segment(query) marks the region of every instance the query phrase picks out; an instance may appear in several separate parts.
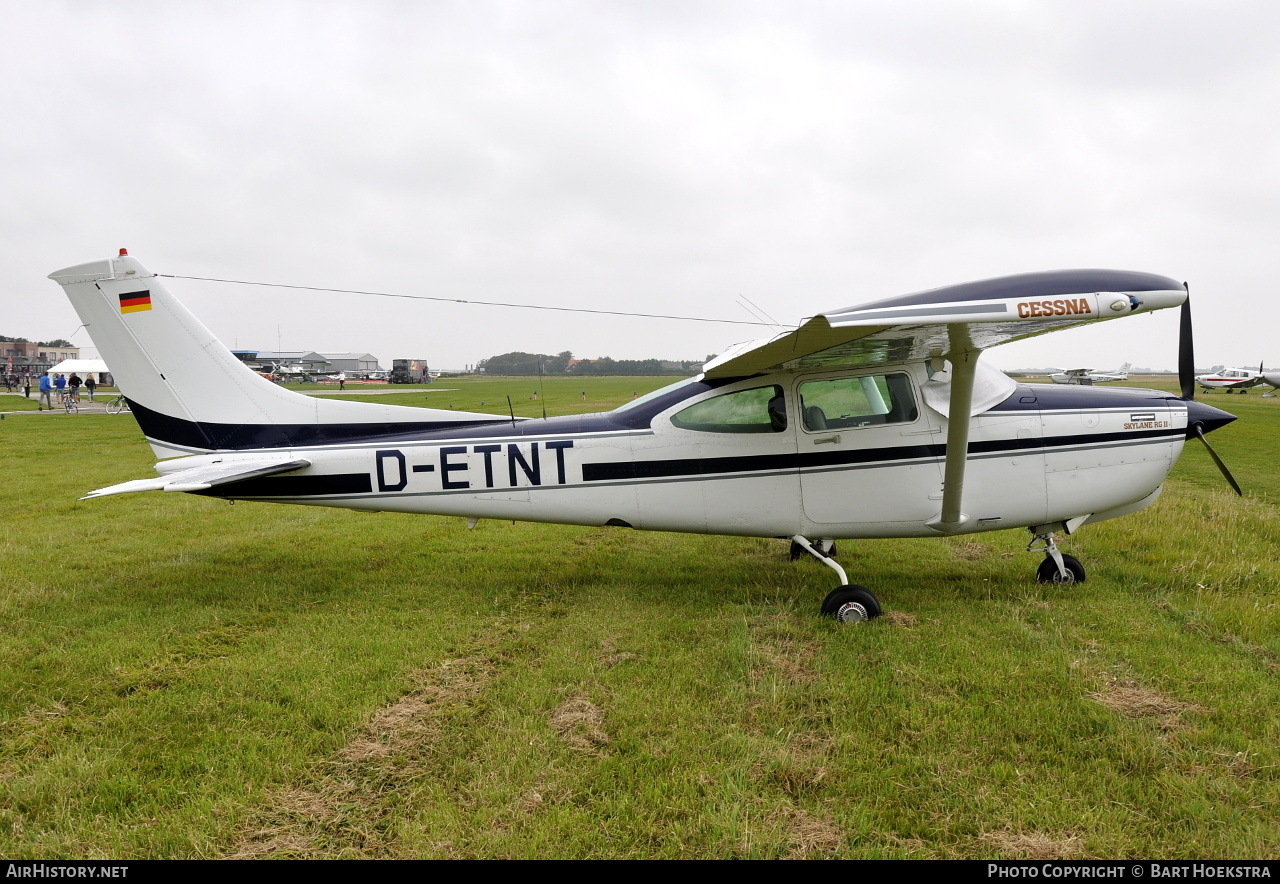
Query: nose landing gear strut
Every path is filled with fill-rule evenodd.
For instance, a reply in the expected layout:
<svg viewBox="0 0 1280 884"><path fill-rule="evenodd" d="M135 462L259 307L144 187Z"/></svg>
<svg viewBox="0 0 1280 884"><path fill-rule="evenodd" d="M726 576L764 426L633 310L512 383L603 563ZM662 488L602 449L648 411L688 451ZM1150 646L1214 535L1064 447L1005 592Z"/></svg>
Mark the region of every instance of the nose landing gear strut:
<svg viewBox="0 0 1280 884"><path fill-rule="evenodd" d="M1037 581L1044 583L1083 583L1086 579L1085 571L1079 560L1072 556L1062 553L1056 544L1053 532L1043 527L1028 529L1033 533L1033 538L1026 548L1030 552L1044 552L1046 556L1037 570Z"/></svg>

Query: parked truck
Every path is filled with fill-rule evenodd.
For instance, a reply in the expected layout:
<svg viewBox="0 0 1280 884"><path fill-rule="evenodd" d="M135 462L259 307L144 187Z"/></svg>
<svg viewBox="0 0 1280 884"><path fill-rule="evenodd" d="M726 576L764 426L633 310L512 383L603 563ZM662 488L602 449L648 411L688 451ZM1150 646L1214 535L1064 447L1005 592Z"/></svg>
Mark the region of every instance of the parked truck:
<svg viewBox="0 0 1280 884"><path fill-rule="evenodd" d="M392 369L388 379L390 383L399 384L413 383L418 384L431 384L427 361L423 359L393 359L392 364Z"/></svg>

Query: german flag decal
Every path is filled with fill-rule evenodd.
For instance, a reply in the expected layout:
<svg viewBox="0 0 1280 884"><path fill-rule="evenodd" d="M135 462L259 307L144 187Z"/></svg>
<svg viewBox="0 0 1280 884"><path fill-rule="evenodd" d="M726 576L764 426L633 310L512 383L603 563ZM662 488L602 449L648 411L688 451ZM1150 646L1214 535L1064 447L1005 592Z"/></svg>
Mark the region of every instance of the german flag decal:
<svg viewBox="0 0 1280 884"><path fill-rule="evenodd" d="M123 293L119 295L120 303L120 310L122 314L152 310L150 295L149 291L140 291L138 292Z"/></svg>

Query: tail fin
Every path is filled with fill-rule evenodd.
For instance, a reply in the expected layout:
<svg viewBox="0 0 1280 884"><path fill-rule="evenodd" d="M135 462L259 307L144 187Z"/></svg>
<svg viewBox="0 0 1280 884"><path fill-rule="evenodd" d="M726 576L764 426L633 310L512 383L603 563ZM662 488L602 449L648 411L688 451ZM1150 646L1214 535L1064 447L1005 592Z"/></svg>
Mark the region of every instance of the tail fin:
<svg viewBox="0 0 1280 884"><path fill-rule="evenodd" d="M204 452L334 444L391 433L424 432L464 424L507 420L494 415L320 399L285 390L258 375L240 361L168 291L158 277L122 251L121 256L58 270L48 277L62 285L158 457Z"/></svg>

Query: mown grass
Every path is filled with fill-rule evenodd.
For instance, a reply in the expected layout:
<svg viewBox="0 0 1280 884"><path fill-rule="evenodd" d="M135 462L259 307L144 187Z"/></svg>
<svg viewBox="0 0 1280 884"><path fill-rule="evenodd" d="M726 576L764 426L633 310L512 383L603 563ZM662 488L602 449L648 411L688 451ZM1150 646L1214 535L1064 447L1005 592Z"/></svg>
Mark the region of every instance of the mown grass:
<svg viewBox="0 0 1280 884"><path fill-rule="evenodd" d="M0 541L0 855L11 857L1049 857L1277 857L1280 826L1280 616L1276 609L1277 477L1271 464L1280 400L1210 395L1242 419L1210 437L1248 492L1234 497L1198 445L1189 445L1159 503L1134 516L1090 527L1064 543L1090 570L1087 584L1039 586L1021 531L941 540L841 542L841 558L852 578L876 590L890 614L848 629L815 615L833 580L816 561L787 562L785 542L484 521L469 532L463 520L213 501L184 495L146 494L77 502L84 490L150 474L152 459L129 416L12 415L0 425L6 468L6 529ZM527 379L441 380L434 389L374 398L503 412L510 394L517 414L592 410L662 385L666 379L546 382L535 405Z"/></svg>
<svg viewBox="0 0 1280 884"><path fill-rule="evenodd" d="M682 379L675 376L663 377L611 377L589 378L546 377L442 378L427 386L349 386L344 393L336 394L334 385L305 385L289 388L323 396L330 395L348 400L505 414L510 412L519 417L539 417L545 408L548 415L588 413L609 410L633 398Z"/></svg>

